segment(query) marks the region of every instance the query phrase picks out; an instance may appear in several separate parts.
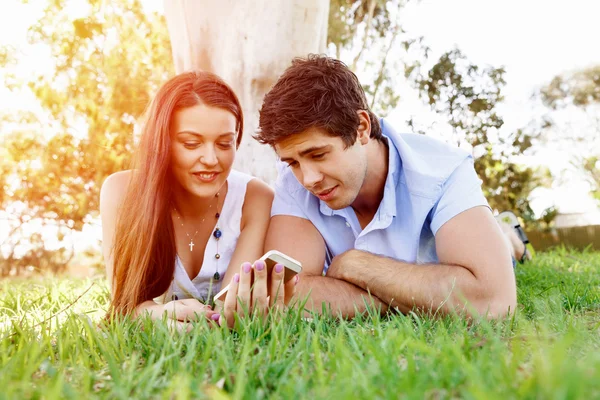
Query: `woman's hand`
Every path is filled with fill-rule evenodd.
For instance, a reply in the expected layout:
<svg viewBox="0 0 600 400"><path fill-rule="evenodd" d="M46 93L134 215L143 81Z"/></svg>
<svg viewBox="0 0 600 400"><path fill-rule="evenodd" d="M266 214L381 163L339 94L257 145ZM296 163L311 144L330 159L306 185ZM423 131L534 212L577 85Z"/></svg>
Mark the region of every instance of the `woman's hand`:
<svg viewBox="0 0 600 400"><path fill-rule="evenodd" d="M153 301L148 301L141 304L137 307L136 313L136 317L148 313L153 320L157 320L161 319L166 315L168 319L168 325L180 331L190 331L192 326L189 322L204 319L211 321L218 321L221 315L215 311L208 305L202 303L195 299L184 299L182 300L174 300L164 304L158 304Z"/></svg>
<svg viewBox="0 0 600 400"><path fill-rule="evenodd" d="M258 260L252 265L247 261L240 266L240 272L235 274L230 283L228 291L221 310L220 326L225 324L231 329L235 323L235 314L242 316L253 312L263 316L269 312L269 308L282 309L291 299L295 294L295 289L298 277L292 278L288 283L284 284L284 266L277 263L272 270L271 276L268 276L265 261Z"/></svg>

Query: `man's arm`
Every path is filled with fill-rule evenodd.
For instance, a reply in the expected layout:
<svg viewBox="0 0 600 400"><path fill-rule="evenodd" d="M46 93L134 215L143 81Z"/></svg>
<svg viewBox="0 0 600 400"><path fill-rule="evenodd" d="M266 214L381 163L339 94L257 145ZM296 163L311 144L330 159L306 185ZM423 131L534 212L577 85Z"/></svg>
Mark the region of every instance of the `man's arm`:
<svg viewBox="0 0 600 400"><path fill-rule="evenodd" d="M363 289L369 291L378 298L403 312L417 309L435 313L448 314L455 312L465 312L469 315L487 315L491 318L503 317L509 310L514 311L516 304L516 284L509 250L502 236L501 230L487 207L480 206L472 208L457 215L444 224L436 233L436 248L440 265L415 265L356 250L351 250L336 258L329 269L328 276L350 282Z"/></svg>
<svg viewBox="0 0 600 400"><path fill-rule="evenodd" d="M296 291L299 301L302 301L308 297L306 308L317 312L322 312L323 304L335 314L340 314L345 317L353 318L356 311L360 313L365 311L367 304L382 308L382 312L388 309L378 298L369 295L366 291L350 283L322 275L326 250L324 241L320 233L310 221L303 218L285 215L276 215L271 218L265 244L265 251L276 249L296 259L302 263L302 270Z"/></svg>

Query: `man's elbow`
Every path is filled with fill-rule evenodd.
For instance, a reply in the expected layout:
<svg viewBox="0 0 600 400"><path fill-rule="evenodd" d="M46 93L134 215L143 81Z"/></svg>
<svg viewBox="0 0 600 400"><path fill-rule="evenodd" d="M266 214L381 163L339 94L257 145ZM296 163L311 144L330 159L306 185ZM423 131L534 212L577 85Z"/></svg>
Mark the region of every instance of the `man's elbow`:
<svg viewBox="0 0 600 400"><path fill-rule="evenodd" d="M502 319L514 313L517 305L516 293L501 293L499 294L493 294L488 296L484 299L481 299L475 307L477 315L485 317L489 320L495 320Z"/></svg>

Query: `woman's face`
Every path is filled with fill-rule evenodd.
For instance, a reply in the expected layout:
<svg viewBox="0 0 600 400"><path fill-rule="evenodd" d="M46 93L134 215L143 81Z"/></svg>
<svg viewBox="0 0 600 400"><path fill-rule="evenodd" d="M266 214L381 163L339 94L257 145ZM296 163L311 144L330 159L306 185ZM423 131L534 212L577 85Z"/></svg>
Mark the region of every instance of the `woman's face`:
<svg viewBox="0 0 600 400"><path fill-rule="evenodd" d="M198 197L213 197L224 184L231 170L236 152L236 117L230 112L223 109L200 104L195 106L181 109L175 112L171 124L171 153L172 157L171 168L174 176L181 187L188 192Z"/></svg>

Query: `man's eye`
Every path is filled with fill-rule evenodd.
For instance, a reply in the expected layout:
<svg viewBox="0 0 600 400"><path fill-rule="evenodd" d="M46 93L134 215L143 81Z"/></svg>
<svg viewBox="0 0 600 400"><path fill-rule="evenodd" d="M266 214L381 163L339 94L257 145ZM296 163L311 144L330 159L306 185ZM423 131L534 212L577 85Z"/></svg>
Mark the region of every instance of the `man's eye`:
<svg viewBox="0 0 600 400"><path fill-rule="evenodd" d="M325 153L321 153L319 154L315 154L313 155L313 159L322 159L325 155Z"/></svg>
<svg viewBox="0 0 600 400"><path fill-rule="evenodd" d="M294 168L297 167L298 163L297 161L293 161L288 163L288 167Z"/></svg>
<svg viewBox="0 0 600 400"><path fill-rule="evenodd" d="M218 146L224 149L231 149L229 148L233 147L233 142L221 142L223 143L219 143Z"/></svg>

